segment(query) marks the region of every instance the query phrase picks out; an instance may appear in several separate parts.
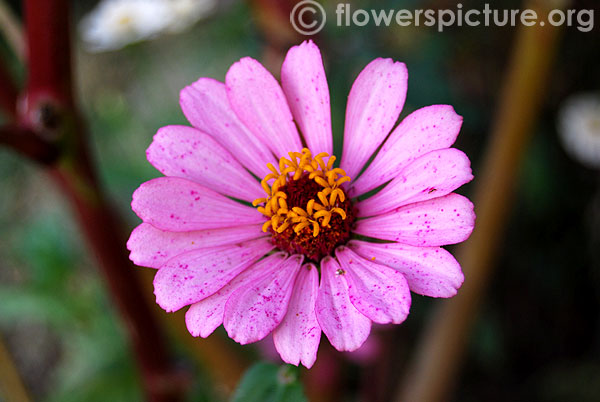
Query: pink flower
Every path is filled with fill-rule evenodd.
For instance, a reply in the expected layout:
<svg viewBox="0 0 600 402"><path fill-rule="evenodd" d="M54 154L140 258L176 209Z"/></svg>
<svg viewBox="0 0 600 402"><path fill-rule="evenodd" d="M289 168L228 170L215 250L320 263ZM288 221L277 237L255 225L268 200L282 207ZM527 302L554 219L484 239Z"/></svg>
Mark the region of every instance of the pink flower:
<svg viewBox="0 0 600 402"><path fill-rule="evenodd" d="M423 107L408 116L394 129L405 100L407 85L406 65L387 59L375 59L359 74L349 94L340 169L334 166L329 93L319 48L310 41L290 49L281 70L282 87L258 61L245 57L230 67L224 83L204 77L181 91L181 108L193 127L171 126L161 127L147 151L147 159L165 176L143 183L133 194L132 208L144 222L134 230L127 244L134 264L158 269L154 282L157 303L169 313L187 306L186 325L193 336L207 337L222 323L231 338L242 344L257 342L273 332L274 345L285 362L310 367L314 364L322 330L336 350L349 351L357 350L368 337L372 323L399 323L407 318L411 301L410 291L433 297L452 297L463 282L462 270L452 255L439 246L462 242L469 237L474 225L473 204L466 198L451 192L473 178L468 157L452 147L463 121L449 105ZM363 167L381 145L374 159L362 173ZM382 186L382 190L367 198L365 194Z"/></svg>

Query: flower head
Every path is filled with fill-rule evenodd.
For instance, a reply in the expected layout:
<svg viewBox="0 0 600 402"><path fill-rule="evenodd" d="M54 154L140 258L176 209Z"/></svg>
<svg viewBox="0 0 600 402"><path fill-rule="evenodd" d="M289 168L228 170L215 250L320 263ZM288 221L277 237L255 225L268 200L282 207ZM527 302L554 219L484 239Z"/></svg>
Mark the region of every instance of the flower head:
<svg viewBox="0 0 600 402"><path fill-rule="evenodd" d="M310 41L290 49L281 70L282 87L259 62L247 57L232 65L223 83L204 77L181 91L181 108L193 127L171 126L160 128L147 152L148 160L166 176L143 183L133 195L132 208L144 222L134 230L128 243L134 263L158 269L154 282L157 303L169 312L191 305L186 315L187 328L195 336L207 337L222 323L231 338L243 344L259 341L272 332L276 349L286 363L313 366L322 332L339 351L357 350L368 337L372 323L401 323L408 317L411 299L410 291L433 297L452 297L464 281L460 266L441 246L465 241L473 229L475 216L469 200L452 192L472 178L469 160L463 152L452 148L463 119L448 105L429 106L413 112L394 128L406 98L407 72L405 65L388 59L375 59L362 71L353 84L348 100L342 157L339 166L333 153L329 93L319 48Z"/></svg>
<svg viewBox="0 0 600 402"><path fill-rule="evenodd" d="M588 93L574 95L567 99L562 106L559 112L558 119L558 129L562 143L569 154L587 166L593 168L600 168L600 94Z"/></svg>
<svg viewBox="0 0 600 402"><path fill-rule="evenodd" d="M166 32L179 32L185 29L206 15L214 8L215 0L104 0L83 19L80 26L83 38L89 50L98 52L119 49L129 44L149 39Z"/></svg>

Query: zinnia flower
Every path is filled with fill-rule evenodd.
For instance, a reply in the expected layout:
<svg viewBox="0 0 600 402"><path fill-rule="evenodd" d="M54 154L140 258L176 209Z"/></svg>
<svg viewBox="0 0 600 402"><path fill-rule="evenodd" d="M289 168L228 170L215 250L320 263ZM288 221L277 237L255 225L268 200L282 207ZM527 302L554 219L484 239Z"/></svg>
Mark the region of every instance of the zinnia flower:
<svg viewBox="0 0 600 402"><path fill-rule="evenodd" d="M460 266L441 246L465 241L473 230L475 216L469 199L451 192L473 178L468 157L452 147L463 121L449 105L423 107L408 116L392 131L402 109L407 91L407 72L405 64L379 58L367 65L354 82L348 100L342 157L338 168L333 151L328 87L318 46L309 41L290 49L281 70L282 87L258 61L245 57L231 66L223 83L204 77L181 91L181 108L193 127L171 126L160 128L147 152L148 160L165 176L144 183L134 192L132 208L144 222L134 230L128 243L135 264L159 269L153 281L158 305L169 312L189 306L185 322L192 335L206 337L222 324L231 338L242 344L257 342L272 332L275 346L285 363L314 365L322 330L336 350L355 351L368 337L372 324L403 323L409 312L411 292L434 297L452 297L464 281ZM365 195L383 186L374 196Z"/></svg>

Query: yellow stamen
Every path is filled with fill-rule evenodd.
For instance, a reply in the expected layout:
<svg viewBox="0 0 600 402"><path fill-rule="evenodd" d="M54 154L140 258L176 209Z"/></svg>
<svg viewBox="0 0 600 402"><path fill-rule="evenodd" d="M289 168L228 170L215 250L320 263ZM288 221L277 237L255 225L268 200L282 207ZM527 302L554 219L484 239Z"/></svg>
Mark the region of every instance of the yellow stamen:
<svg viewBox="0 0 600 402"><path fill-rule="evenodd" d="M330 211L333 212L335 212L339 214L345 221L346 218L346 214L344 210L340 208L334 208Z"/></svg>
<svg viewBox="0 0 600 402"><path fill-rule="evenodd" d="M307 212L302 209L303 208L297 207L293 207L292 210L297 214L301 216L308 216Z"/></svg>
<svg viewBox="0 0 600 402"><path fill-rule="evenodd" d="M265 182L272 179L277 179L279 176L279 174L274 173L270 173L262 180L265 181Z"/></svg>
<svg viewBox="0 0 600 402"><path fill-rule="evenodd" d="M331 170L332 167L335 160L336 160L336 156L334 156L332 155L329 159L327 165L327 169L330 170ZM345 175L345 171L343 174ZM342 170L341 168L340 170Z"/></svg>
<svg viewBox="0 0 600 402"><path fill-rule="evenodd" d="M285 222L281 224L276 230L278 233L282 233L283 231L289 227L289 223L287 222Z"/></svg>
<svg viewBox="0 0 600 402"><path fill-rule="evenodd" d="M313 229L313 237L317 237L319 232L320 227L319 226L318 222L314 221L312 221Z"/></svg>
<svg viewBox="0 0 600 402"><path fill-rule="evenodd" d="M351 177L345 176L343 177L338 180L337 179L336 186L338 186L345 182L349 182L351 179L349 178Z"/></svg>
<svg viewBox="0 0 600 402"><path fill-rule="evenodd" d="M298 223L294 228L295 233L297 234L303 229L308 226L309 226L309 224L308 220L305 220L305 221Z"/></svg>
<svg viewBox="0 0 600 402"><path fill-rule="evenodd" d="M319 192L317 195L322 204L327 207L328 205L329 207L328 201L325 194L323 192Z"/></svg>
<svg viewBox="0 0 600 402"><path fill-rule="evenodd" d="M315 202L313 206L314 209L317 210L322 210L326 208L322 205Z"/></svg>
<svg viewBox="0 0 600 402"><path fill-rule="evenodd" d="M319 176L315 176L317 177L314 177L314 181L318 184L319 184L325 188L329 187L329 186L328 182L323 179L323 178Z"/></svg>
<svg viewBox="0 0 600 402"><path fill-rule="evenodd" d="M322 210L317 212L313 215L315 217L313 218L318 218L323 217L329 215L331 215L331 212L326 210Z"/></svg>
<svg viewBox="0 0 600 402"><path fill-rule="evenodd" d="M267 183L263 180L261 183L261 185L264 191L270 196L271 194L271 190Z"/></svg>
<svg viewBox="0 0 600 402"><path fill-rule="evenodd" d="M307 212L309 216L312 216L313 214L313 208L316 200L312 199L308 201L307 206ZM260 200L266 200L264 198Z"/></svg>
<svg viewBox="0 0 600 402"><path fill-rule="evenodd" d="M259 199L255 199L252 203L253 206L255 207L259 204L265 203L267 200L266 198L257 198Z"/></svg>
<svg viewBox="0 0 600 402"><path fill-rule="evenodd" d="M340 188L341 184L351 181L342 168L333 168L336 157L323 152L313 156L309 149L304 148L299 152L288 152L289 159L281 156L278 165L279 169L271 163L267 163L267 167L270 171L260 183L267 196L255 200L251 203L261 213L270 219L263 224L262 228L265 232L271 227L274 231L281 233L291 227L298 234L307 227L311 228L314 237L318 236L322 227L329 227L334 212L346 220L346 211L339 206L346 200L344 191ZM308 178L324 188L317 193L317 199L310 199L305 208L298 206L289 209L288 196L283 188L291 181L300 180L307 173ZM268 183L273 179L272 185Z"/></svg>
<svg viewBox="0 0 600 402"><path fill-rule="evenodd" d="M339 197L340 202L344 202L345 198L345 194L344 193L341 189L337 188L333 190L332 189L329 200L330 205L335 205L337 197L338 199Z"/></svg>
<svg viewBox="0 0 600 402"><path fill-rule="evenodd" d="M279 215L275 215L271 217L272 228L275 230L276 230L280 220L280 216Z"/></svg>

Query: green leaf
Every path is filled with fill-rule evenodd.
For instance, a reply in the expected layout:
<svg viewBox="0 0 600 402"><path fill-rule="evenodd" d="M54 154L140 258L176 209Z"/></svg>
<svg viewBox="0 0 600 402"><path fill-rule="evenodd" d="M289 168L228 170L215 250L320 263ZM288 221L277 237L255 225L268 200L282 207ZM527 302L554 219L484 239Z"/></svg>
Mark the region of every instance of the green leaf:
<svg viewBox="0 0 600 402"><path fill-rule="evenodd" d="M289 365L279 366L269 363L260 362L251 367L246 373L242 379L231 401L232 402L308 402L303 392L303 388L298 376L299 368Z"/></svg>

